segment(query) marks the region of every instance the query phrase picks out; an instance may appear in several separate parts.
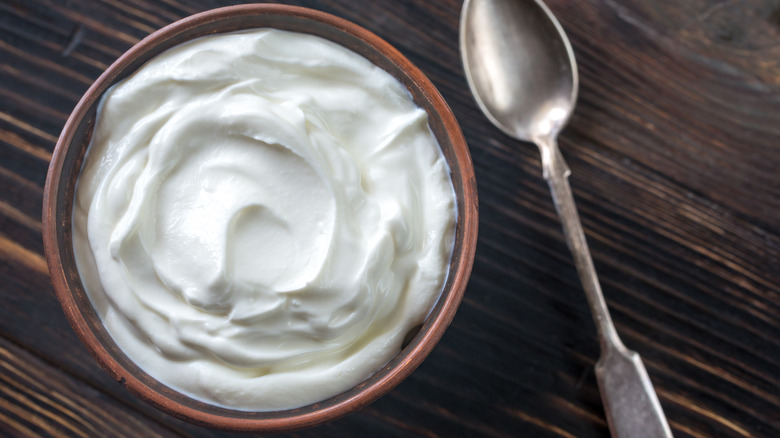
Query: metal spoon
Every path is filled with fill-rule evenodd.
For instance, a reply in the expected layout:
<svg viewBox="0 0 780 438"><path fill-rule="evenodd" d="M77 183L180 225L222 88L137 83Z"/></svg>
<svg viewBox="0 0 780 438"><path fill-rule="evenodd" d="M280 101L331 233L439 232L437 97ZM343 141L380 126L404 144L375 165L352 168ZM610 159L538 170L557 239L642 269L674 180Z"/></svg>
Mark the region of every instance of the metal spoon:
<svg viewBox="0 0 780 438"><path fill-rule="evenodd" d="M535 143L541 151L544 178L548 181L558 213L599 333L602 353L595 370L610 429L613 436L623 438L654 437L672 437L671 432L645 368L638 354L627 349L617 335L602 294L568 181L569 170L557 146L556 136L569 119L575 105L578 89L578 74L571 46L562 28L549 9L539 0L466 0L463 6L460 29L460 49L469 85L480 107L493 124L512 137Z"/></svg>

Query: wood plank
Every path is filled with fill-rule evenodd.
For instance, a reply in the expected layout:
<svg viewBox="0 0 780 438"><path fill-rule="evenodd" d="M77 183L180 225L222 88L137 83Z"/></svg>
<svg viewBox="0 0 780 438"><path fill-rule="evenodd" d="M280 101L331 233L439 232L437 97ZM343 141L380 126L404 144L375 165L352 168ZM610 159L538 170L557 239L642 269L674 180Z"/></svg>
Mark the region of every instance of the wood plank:
<svg viewBox="0 0 780 438"><path fill-rule="evenodd" d="M0 426L10 427L6 431L19 436L29 436L41 434L52 436L137 436L160 437L178 436L174 431L153 423L113 401L102 397L98 391L31 355L0 336Z"/></svg>
<svg viewBox="0 0 780 438"><path fill-rule="evenodd" d="M547 1L570 36L580 67L581 85L578 109L559 140L573 173L571 182L609 305L624 341L642 354L677 437L780 436L780 317L780 147L780 53L777 4L770 0L744 2L648 0ZM390 42L428 74L450 104L470 145L480 189L481 225L477 259L466 299L443 341L417 371L390 394L358 413L322 427L285 436L496 436L605 437L607 431L592 368L599 354L595 331L540 170L538 153L532 145L517 142L495 130L480 112L467 89L457 47L460 1L357 2L346 0L313 0L296 2L356 21ZM178 421L135 399L100 370L72 332L52 292L41 253L40 230L41 191L51 151L65 119L85 89L122 52L151 31L178 18L229 2L208 0L70 1L10 1L0 5L0 121L0 317L0 435L100 435L120 420L114 435L132 436L135 427L152 435L229 436Z"/></svg>

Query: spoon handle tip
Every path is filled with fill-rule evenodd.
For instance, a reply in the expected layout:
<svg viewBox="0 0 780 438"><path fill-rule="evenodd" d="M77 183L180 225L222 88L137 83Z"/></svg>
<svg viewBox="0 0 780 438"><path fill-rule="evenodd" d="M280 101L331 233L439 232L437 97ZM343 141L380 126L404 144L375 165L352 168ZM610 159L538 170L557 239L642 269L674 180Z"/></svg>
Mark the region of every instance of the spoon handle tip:
<svg viewBox="0 0 780 438"><path fill-rule="evenodd" d="M612 436L618 438L661 438L672 437L671 431L651 381L639 354L620 346L620 348L611 348L604 352L596 367L596 376Z"/></svg>

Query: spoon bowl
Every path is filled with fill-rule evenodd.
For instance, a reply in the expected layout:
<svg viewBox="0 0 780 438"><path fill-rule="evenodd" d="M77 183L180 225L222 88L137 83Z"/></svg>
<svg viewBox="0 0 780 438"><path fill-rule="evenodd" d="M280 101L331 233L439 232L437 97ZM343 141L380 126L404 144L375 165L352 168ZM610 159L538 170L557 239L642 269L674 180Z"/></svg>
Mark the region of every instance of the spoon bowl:
<svg viewBox="0 0 780 438"><path fill-rule="evenodd" d="M467 79L479 106L493 124L510 136L527 141L533 141L540 136L554 136L567 122L576 104L579 81L573 50L560 25L551 12L543 3L530 1L468 1L464 3L461 26L463 30L460 34L460 45ZM481 31L485 29L501 29L501 32ZM537 7L528 7L529 2Z"/></svg>
<svg viewBox="0 0 780 438"><path fill-rule="evenodd" d="M602 355L594 368L610 429L614 437L641 438L671 437L670 429L646 370L638 354L626 348L617 334L604 299L574 201L568 178L570 171L559 150L556 138L574 110L578 89L578 77L575 59L570 43L558 21L541 0L465 0L462 11L460 34L461 54L468 83L479 106L493 124L512 137L534 143L540 148L544 178L548 181L557 211L598 331Z"/></svg>

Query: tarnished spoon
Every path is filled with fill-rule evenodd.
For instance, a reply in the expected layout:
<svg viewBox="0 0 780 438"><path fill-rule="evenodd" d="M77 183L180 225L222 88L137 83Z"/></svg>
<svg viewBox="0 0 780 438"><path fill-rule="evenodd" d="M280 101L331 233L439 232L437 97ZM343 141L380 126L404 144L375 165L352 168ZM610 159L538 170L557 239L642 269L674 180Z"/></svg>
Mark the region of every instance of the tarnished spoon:
<svg viewBox="0 0 780 438"><path fill-rule="evenodd" d="M613 436L621 438L672 437L671 432L645 368L638 354L626 348L618 336L605 303L568 182L569 169L557 147L557 135L569 119L575 105L578 89L578 77L575 59L569 42L562 28L549 9L539 0L466 0L462 10L460 30L460 49L469 86L483 112L497 127L514 138L535 143L541 152L544 179L548 181L559 217L598 330L602 353L595 370L610 429Z"/></svg>

